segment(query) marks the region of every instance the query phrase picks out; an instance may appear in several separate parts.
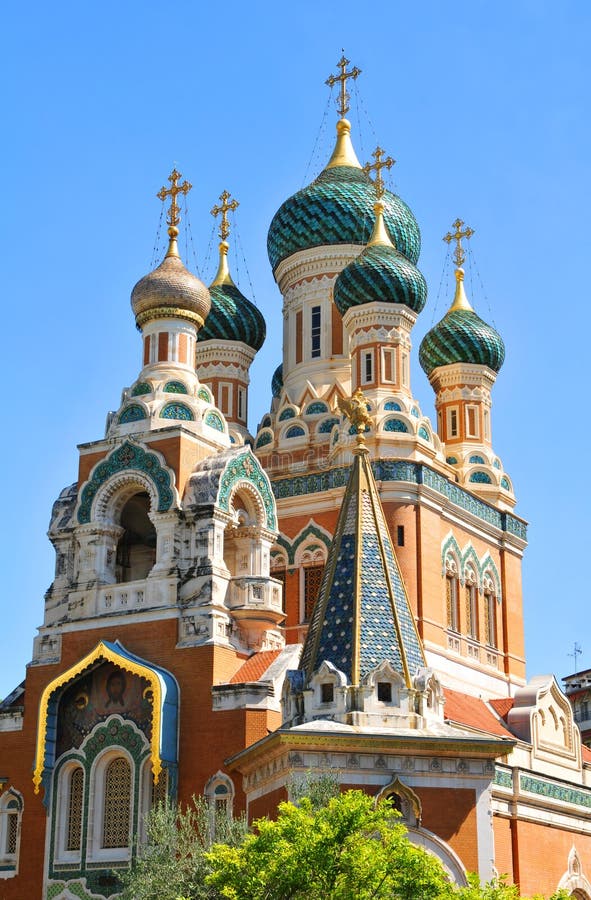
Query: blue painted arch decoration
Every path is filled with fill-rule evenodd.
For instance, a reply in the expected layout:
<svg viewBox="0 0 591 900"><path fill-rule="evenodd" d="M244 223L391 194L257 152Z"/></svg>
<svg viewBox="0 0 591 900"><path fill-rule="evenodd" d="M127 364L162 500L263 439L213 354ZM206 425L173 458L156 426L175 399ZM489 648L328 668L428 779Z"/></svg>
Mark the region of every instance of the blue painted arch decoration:
<svg viewBox="0 0 591 900"><path fill-rule="evenodd" d="M165 419L169 419L191 421L195 419L192 411L185 403L171 403L166 403L160 412L160 418Z"/></svg>
<svg viewBox="0 0 591 900"><path fill-rule="evenodd" d="M408 433L409 429L406 423L402 419L394 417L389 417L385 422L383 426L383 430L387 432L391 432Z"/></svg>
<svg viewBox="0 0 591 900"><path fill-rule="evenodd" d="M272 443L273 439L273 433L269 430L260 433L257 438L255 445L257 449Z"/></svg>
<svg viewBox="0 0 591 900"><path fill-rule="evenodd" d="M471 473L469 477L469 483L488 484L492 484L492 480L489 474L485 472L479 470Z"/></svg>
<svg viewBox="0 0 591 900"><path fill-rule="evenodd" d="M145 382L138 382L134 387L131 392L132 397L148 394L152 392L152 384Z"/></svg>
<svg viewBox="0 0 591 900"><path fill-rule="evenodd" d="M306 433L303 427L299 425L293 425L287 429L284 436L286 439L300 437L304 437Z"/></svg>
<svg viewBox="0 0 591 900"><path fill-rule="evenodd" d="M185 395L189 393L187 387L183 382L176 380L171 380L165 384L163 390L168 393L185 394Z"/></svg>
<svg viewBox="0 0 591 900"><path fill-rule="evenodd" d="M133 403L125 408L119 416L118 421L119 424L126 424L138 421L145 420L147 417L147 411L143 406L137 403Z"/></svg>
<svg viewBox="0 0 591 900"><path fill-rule="evenodd" d="M158 500L157 511L161 512L169 510L174 505L175 495L172 472L163 466L157 454L146 450L141 445L126 441L97 464L92 471L91 477L82 488L77 518L79 524L89 523L91 519L91 509L94 498L104 483L114 475L125 470L136 470L149 477L155 487Z"/></svg>
<svg viewBox="0 0 591 900"><path fill-rule="evenodd" d="M220 432L224 432L225 430L224 424L221 416L216 412L211 410L204 416L204 423L215 430Z"/></svg>

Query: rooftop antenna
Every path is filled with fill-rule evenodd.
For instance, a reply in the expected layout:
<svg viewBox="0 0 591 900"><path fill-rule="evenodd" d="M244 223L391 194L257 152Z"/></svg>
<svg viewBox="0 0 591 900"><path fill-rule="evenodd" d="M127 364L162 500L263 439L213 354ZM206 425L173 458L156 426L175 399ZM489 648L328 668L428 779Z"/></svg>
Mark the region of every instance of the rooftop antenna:
<svg viewBox="0 0 591 900"><path fill-rule="evenodd" d="M579 644L575 640L572 653L567 654L574 658L574 664L575 674L578 670L577 661L578 656L582 654L582 649Z"/></svg>

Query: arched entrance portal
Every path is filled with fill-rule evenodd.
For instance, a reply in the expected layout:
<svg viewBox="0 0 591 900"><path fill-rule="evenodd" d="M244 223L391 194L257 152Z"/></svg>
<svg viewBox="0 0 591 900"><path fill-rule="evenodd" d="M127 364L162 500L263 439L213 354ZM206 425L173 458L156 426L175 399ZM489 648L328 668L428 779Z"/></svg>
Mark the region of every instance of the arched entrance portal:
<svg viewBox="0 0 591 900"><path fill-rule="evenodd" d="M150 498L147 492L141 490L128 498L121 510L119 524L124 530L117 544L116 565L116 580L119 584L145 579L156 562L156 530L149 516L150 504Z"/></svg>

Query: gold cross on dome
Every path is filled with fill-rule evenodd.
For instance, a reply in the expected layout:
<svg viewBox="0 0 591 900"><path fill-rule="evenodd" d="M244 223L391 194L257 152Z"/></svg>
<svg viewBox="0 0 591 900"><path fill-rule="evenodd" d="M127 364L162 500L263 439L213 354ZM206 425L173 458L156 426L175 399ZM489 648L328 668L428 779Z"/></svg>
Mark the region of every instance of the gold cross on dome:
<svg viewBox="0 0 591 900"><path fill-rule="evenodd" d="M385 159L382 158L385 151L378 145L372 155L376 160L374 164L368 163L363 167L363 172L369 176L374 169L376 173L375 181L374 181L377 199L379 199L383 196L385 188L381 172L384 168L389 169L397 162L393 158L389 156Z"/></svg>
<svg viewBox="0 0 591 900"><path fill-rule="evenodd" d="M336 64L341 70L340 75L330 75L325 83L332 88L338 82L340 82L340 95L337 102L337 106L341 118L344 118L349 109L349 95L346 89L346 83L349 78L356 80L361 70L354 66L349 72L345 71L350 61L344 57L344 51L341 60Z"/></svg>
<svg viewBox="0 0 591 900"><path fill-rule="evenodd" d="M221 214L222 218L218 234L222 241L226 240L230 232L230 226L228 220L228 211L234 211L239 206L239 202L235 198L229 202L231 195L226 189L220 196L221 205L212 207L211 213L215 218Z"/></svg>
<svg viewBox="0 0 591 900"><path fill-rule="evenodd" d="M167 215L167 222L171 228L176 228L180 221L180 213L176 198L178 194L186 194L191 190L192 186L186 179L180 186L178 183L182 177L181 173L174 168L168 179L171 184L171 188L162 187L156 196L164 202L167 197L171 197L171 205Z"/></svg>
<svg viewBox="0 0 591 900"><path fill-rule="evenodd" d="M449 244L453 241L456 241L456 246L453 256L457 269L461 267L465 261L466 255L461 243L463 238L468 239L475 233L473 229L467 226L463 231L462 226L466 224L458 218L451 224L456 232L448 232L442 239Z"/></svg>

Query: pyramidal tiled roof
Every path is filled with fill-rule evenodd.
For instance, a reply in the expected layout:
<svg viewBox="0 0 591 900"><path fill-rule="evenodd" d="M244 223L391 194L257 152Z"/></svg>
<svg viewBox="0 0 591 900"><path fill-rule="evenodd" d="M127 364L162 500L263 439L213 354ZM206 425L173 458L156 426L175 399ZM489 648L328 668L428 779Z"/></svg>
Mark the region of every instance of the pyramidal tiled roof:
<svg viewBox="0 0 591 900"><path fill-rule="evenodd" d="M426 665L424 654L389 533L368 457L367 449L362 442L356 449L351 476L348 483L334 537L329 553L322 584L305 643L300 666L307 681L324 661L328 661L345 674L352 685L358 684L374 668L386 659L401 674L409 687L418 668Z"/></svg>

